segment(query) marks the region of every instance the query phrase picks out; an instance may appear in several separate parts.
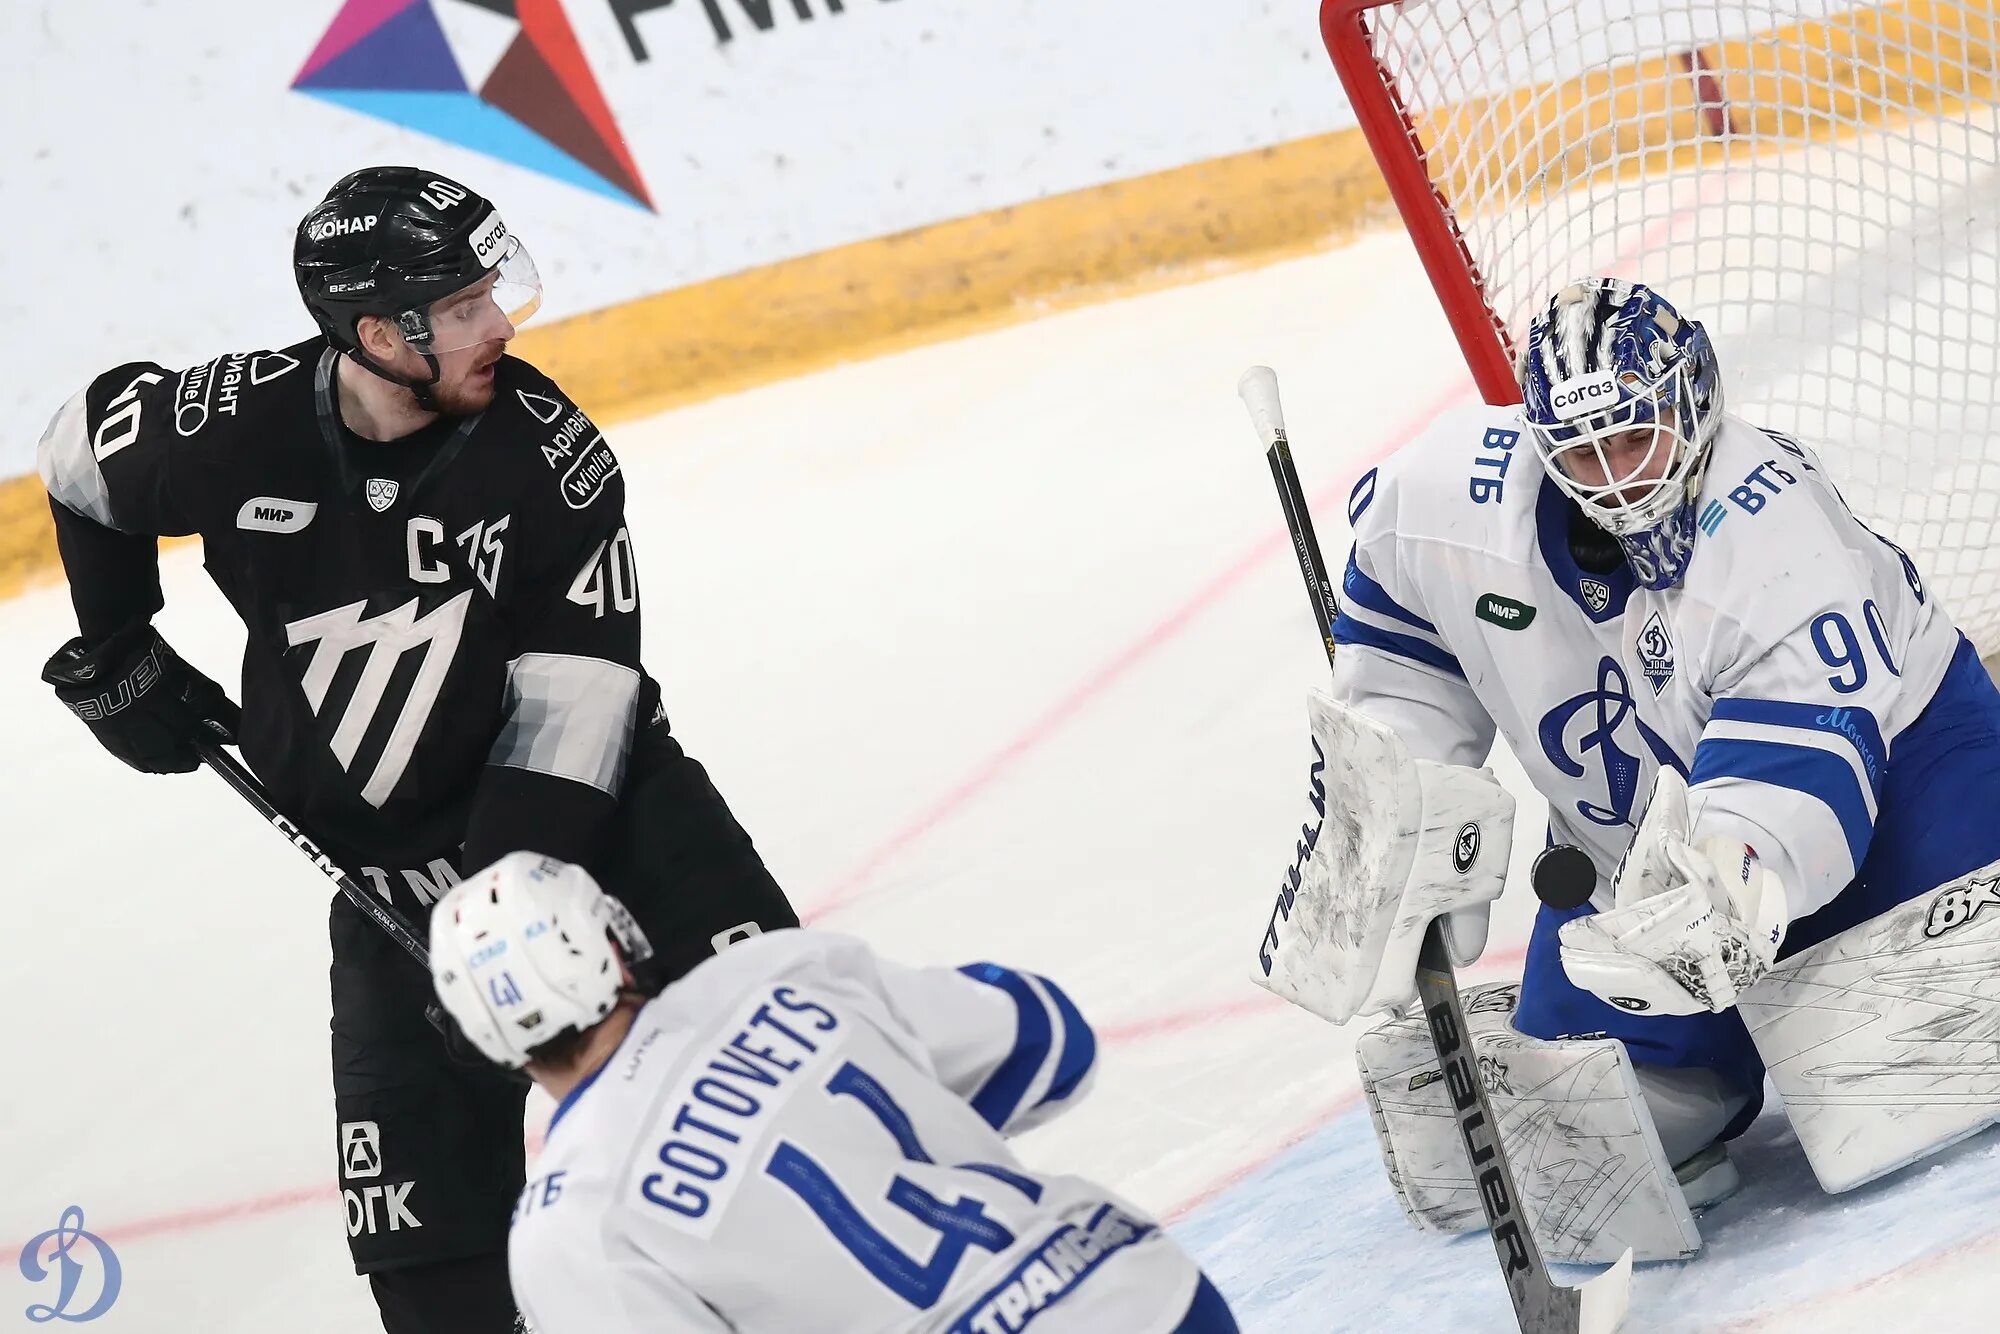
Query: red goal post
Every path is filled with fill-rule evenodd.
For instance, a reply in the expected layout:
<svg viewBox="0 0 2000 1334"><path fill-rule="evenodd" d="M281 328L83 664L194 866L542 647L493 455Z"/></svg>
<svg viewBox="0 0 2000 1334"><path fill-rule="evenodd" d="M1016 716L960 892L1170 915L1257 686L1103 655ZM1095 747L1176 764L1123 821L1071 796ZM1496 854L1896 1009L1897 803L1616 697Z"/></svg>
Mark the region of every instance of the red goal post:
<svg viewBox="0 0 2000 1334"><path fill-rule="evenodd" d="M1506 330L1486 299L1478 265L1458 227L1452 205L1428 170L1428 151L1406 107L1393 73L1378 60L1365 14L1389 0L1324 0L1320 13L1322 37L1363 132L1482 396L1491 404L1518 403L1520 395Z"/></svg>

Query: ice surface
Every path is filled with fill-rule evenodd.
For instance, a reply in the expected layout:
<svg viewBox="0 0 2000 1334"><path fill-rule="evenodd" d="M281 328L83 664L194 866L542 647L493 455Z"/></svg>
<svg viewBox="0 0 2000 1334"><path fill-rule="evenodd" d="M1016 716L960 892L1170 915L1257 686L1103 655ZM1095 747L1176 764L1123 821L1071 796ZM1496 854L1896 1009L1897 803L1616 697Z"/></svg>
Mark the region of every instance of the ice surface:
<svg viewBox="0 0 2000 1334"><path fill-rule="evenodd" d="M1245 979L1305 802L1304 690L1325 673L1264 466L1234 391L1243 367L1267 361L1282 375L1291 435L1329 554L1345 546L1340 503L1358 472L1471 391L1405 242L1386 236L1343 250L792 381L611 432L625 465L645 594L648 657L684 742L706 763L807 915L910 960L1001 959L1051 973L1069 987L1105 1037L1101 1084L1088 1105L1022 1144L1035 1163L1098 1175L1170 1218L1256 1331L1506 1329L1505 1299L1484 1240L1439 1241L1406 1228L1381 1178L1351 1069L1351 1035L1269 999ZM313 1333L373 1329L369 1297L346 1263L327 1080L323 883L209 775L145 779L106 758L34 681L44 655L72 631L62 590L0 604L5 764L0 787L9 851L0 968L8 1073L0 1092L0 1329L40 1293L13 1268L19 1245L76 1203L124 1262L124 1292L97 1330ZM1766 1120L1742 1152L1750 1190L1712 1216L1709 1251L1692 1264L1639 1273L1633 1329L1989 1329L2000 1247L1987 1204L2000 1186L1992 1136L1849 1198L1820 1198L1778 1121ZM191 658L228 680L241 638L189 550L166 557L166 635ZM1501 906L1481 978L1516 970L1532 901L1523 881Z"/></svg>

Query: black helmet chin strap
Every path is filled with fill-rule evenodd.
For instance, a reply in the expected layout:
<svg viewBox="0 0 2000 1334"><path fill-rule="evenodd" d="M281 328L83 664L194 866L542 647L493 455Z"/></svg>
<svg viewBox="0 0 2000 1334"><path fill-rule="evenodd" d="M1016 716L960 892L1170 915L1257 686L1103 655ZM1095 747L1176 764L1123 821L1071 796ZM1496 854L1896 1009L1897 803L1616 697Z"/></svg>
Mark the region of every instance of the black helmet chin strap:
<svg viewBox="0 0 2000 1334"><path fill-rule="evenodd" d="M432 336L427 314L420 311L411 311L390 317L406 344L422 358L428 369L428 378L421 380L407 378L392 371L370 357L360 345L358 324L351 335L342 338L332 325L323 323L323 328L336 348L377 377L411 391L421 409L434 412L440 410L432 391L442 377L438 358L418 346L418 341L429 342Z"/></svg>
<svg viewBox="0 0 2000 1334"><path fill-rule="evenodd" d="M428 353L420 353L429 370L428 380L414 380L398 375L375 361L358 346L345 349L347 355L376 376L411 391L420 407L427 411L435 411L439 408L431 391L439 382L441 374L437 358Z"/></svg>

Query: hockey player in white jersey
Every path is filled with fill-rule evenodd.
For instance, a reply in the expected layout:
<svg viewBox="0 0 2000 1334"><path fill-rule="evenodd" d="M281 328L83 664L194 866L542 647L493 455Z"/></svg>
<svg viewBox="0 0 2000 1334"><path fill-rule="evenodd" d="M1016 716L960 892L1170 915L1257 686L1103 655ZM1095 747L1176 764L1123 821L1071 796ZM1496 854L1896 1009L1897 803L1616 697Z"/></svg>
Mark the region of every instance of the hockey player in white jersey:
<svg viewBox="0 0 2000 1334"><path fill-rule="evenodd" d="M1073 1106L1089 1086L1097 1047L1089 1026L1055 983L993 964L917 969L884 962L851 937L798 929L753 936L712 956L653 998L635 992L623 961L649 951L632 918L579 867L516 852L453 889L431 915L431 963L439 997L473 1043L497 1063L525 1070L558 1101L542 1155L516 1207L510 1243L511 1278L519 1307L539 1334L737 1331L741 1334L1233 1334L1237 1327L1216 1288L1151 1219L1092 1181L1027 1170L1002 1140Z"/></svg>
<svg viewBox="0 0 2000 1334"><path fill-rule="evenodd" d="M1738 1179L1724 1147L1758 1113L1767 1065L1822 1184L1840 1190L1926 1155L2000 1116L2000 1086L1976 1039L2000 1024L1993 958L2000 956L2000 693L1904 552L1856 520L1811 449L1724 412L1719 367L1706 332L1645 286L1599 278L1565 287L1533 323L1521 364L1524 405L1455 412L1359 482L1347 509L1355 540L1344 578L1332 693L1313 701L1316 742L1325 754L1325 837L1309 826L1305 857L1266 938L1261 974L1296 998L1320 969L1319 1011L1337 1020L1407 1002L1415 936L1442 911L1460 963L1478 954L1498 879L1467 875L1479 834L1462 837L1457 872L1369 868L1354 821L1436 825L1439 766L1478 766L1502 737L1550 805L1549 841L1584 848L1598 876L1588 903L1539 911L1519 986L1476 990L1466 1002L1539 1237L1552 1258L1609 1260L1630 1243L1646 1258L1690 1253L1700 1242L1689 1208L1721 1197ZM1480 1213L1417 1022L1393 1021L1360 1040L1364 1079L1397 1194L1419 1225L1451 1229L1476 1225ZM1362 923L1350 940L1314 925Z"/></svg>

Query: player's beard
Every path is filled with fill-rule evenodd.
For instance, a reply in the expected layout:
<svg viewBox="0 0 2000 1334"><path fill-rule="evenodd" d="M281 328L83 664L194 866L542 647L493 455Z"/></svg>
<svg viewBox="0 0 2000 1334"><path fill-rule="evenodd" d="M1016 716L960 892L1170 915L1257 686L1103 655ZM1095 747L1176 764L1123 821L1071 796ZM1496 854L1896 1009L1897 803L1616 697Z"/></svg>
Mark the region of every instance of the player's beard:
<svg viewBox="0 0 2000 1334"><path fill-rule="evenodd" d="M485 411L492 404L495 394L496 375L481 372L494 370L501 354L498 350L489 354L482 351L477 358L449 377L439 382L431 391L435 411L446 417L470 417Z"/></svg>

